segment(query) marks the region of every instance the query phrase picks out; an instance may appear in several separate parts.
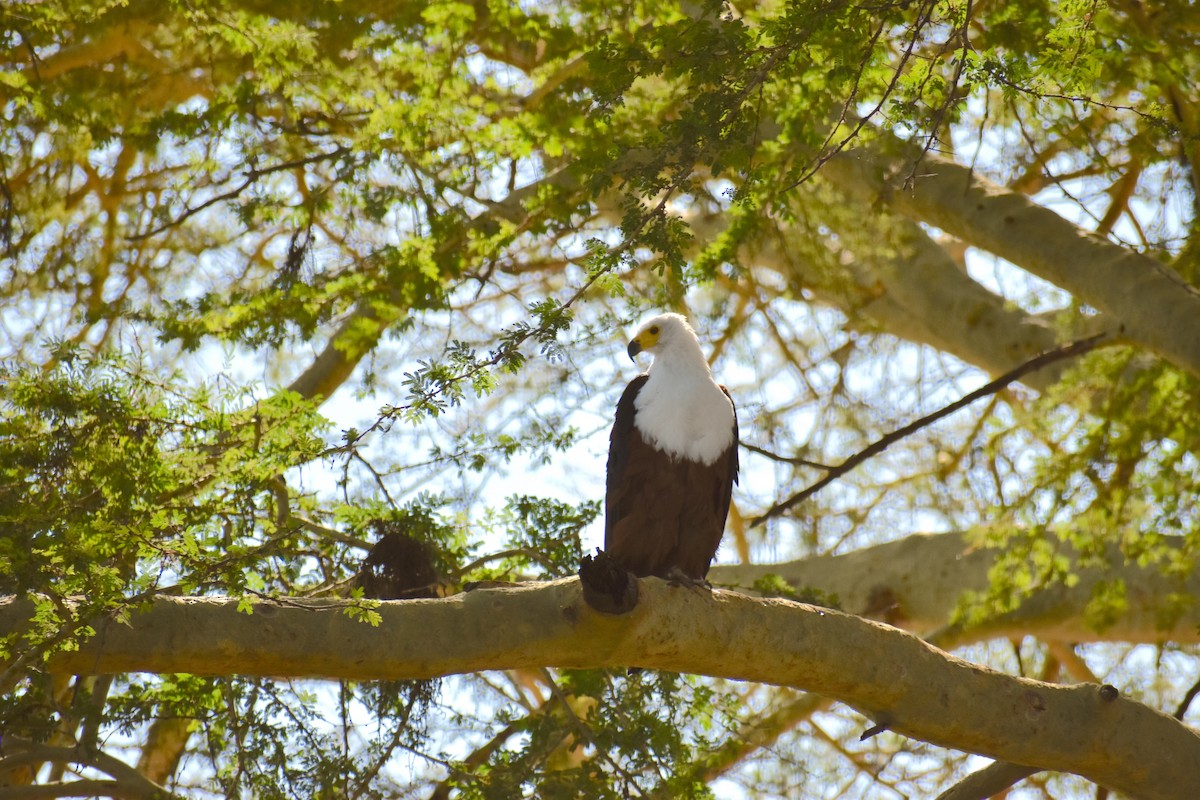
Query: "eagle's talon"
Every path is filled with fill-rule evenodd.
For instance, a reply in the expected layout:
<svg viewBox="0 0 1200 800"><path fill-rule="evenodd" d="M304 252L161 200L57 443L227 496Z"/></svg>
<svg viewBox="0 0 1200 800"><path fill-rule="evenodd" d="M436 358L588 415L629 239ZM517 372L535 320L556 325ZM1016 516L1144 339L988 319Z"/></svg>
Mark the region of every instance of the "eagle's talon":
<svg viewBox="0 0 1200 800"><path fill-rule="evenodd" d="M666 578L672 586L681 586L693 589L703 589L711 593L713 590L713 585L704 578L693 578L684 573L678 566L673 566L668 572Z"/></svg>

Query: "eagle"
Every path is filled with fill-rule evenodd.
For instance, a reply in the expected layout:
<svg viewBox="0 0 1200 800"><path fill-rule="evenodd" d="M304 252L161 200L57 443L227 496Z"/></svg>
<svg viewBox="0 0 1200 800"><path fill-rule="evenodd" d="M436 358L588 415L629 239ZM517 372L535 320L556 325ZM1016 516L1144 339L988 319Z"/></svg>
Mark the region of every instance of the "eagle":
<svg viewBox="0 0 1200 800"><path fill-rule="evenodd" d="M605 506L605 551L613 560L638 577L655 576L683 582L703 583L722 537L739 468L736 408L726 387L715 382L697 336L683 315L667 312L644 323L627 347L631 359L644 350L655 355L650 369L629 382L618 403L610 436Z"/></svg>

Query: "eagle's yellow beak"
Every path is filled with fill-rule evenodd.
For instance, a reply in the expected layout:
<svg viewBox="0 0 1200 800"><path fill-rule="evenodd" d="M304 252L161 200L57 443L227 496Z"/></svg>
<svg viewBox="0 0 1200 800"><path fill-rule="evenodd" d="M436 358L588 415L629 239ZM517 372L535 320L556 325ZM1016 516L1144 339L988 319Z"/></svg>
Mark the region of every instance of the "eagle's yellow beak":
<svg viewBox="0 0 1200 800"><path fill-rule="evenodd" d="M660 333L659 326L655 325L641 331L632 339L627 348L627 351L632 361L638 353L651 349L657 344Z"/></svg>

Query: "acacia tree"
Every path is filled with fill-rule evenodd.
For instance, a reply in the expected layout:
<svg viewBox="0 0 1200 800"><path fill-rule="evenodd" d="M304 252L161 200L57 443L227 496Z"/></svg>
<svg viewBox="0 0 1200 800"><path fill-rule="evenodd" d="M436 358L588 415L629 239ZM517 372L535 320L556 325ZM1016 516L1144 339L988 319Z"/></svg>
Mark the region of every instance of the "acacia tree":
<svg viewBox="0 0 1200 800"><path fill-rule="evenodd" d="M4 8L0 197L5 365L0 446L1 796L787 796L990 796L1020 782L1019 796L1073 797L1115 789L1137 797L1188 797L1200 780L1200 738L1186 724L1200 669L1196 515L1200 294L1193 240L1200 137L1199 15L1189 4L960 2L630 4L133 2L11 3ZM609 617L586 606L573 573L594 535L610 407L633 368L620 362L623 329L650 308L687 310L740 407L743 473L710 595L644 579L634 611ZM357 573L370 546L392 535L427 556L420 598L379 603ZM884 437L1031 359L1015 383L907 437ZM1075 359L1036 357L1082 338L1097 346Z"/></svg>

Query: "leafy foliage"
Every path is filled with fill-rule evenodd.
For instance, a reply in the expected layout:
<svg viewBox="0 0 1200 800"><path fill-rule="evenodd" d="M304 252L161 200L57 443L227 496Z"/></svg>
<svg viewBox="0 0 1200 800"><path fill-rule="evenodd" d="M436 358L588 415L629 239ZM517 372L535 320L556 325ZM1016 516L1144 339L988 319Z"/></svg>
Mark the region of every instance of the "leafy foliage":
<svg viewBox="0 0 1200 800"><path fill-rule="evenodd" d="M1193 454L1198 446L1193 421L1198 388L1195 380L1164 364L1133 370L1139 356L1132 350L1098 353L1079 366L1079 380L1071 383L1069 398L1055 390L1043 398L1042 432L1053 448L1039 464L1032 495L1014 502L1013 513L1023 523L1014 532L996 528L982 543L1004 548L991 573L991 586L964 615L964 621L975 622L1015 610L1034 590L1052 583L1076 584L1078 567L1106 568L1125 561L1146 565L1154 564L1177 583L1193 572L1200 535L1199 521L1186 498L1200 488L1200 466ZM1127 610L1124 584L1117 578L1099 582L1083 614L1100 631ZM1164 625L1182 610L1175 600L1163 605Z"/></svg>
<svg viewBox="0 0 1200 800"><path fill-rule="evenodd" d="M3 480L0 489L6 535L0 552L7 591L42 595L49 625L72 624L136 604L139 597L172 586L190 592L219 588L236 593L248 587L250 570L299 546L294 531L282 529L272 504L273 484L284 471L319 454L324 446L318 435L325 423L310 404L284 392L247 405L241 389L220 397L204 387L185 395L142 365L111 356L92 356L83 351L61 349L49 370L19 365L8 371L0 395L5 411L2 429ZM77 607L64 605L68 598L85 598ZM50 634L44 630L30 641L43 642Z"/></svg>
<svg viewBox="0 0 1200 800"><path fill-rule="evenodd" d="M513 549L537 554L536 560L548 576L557 577L574 574L578 568L583 552L580 536L583 529L598 518L601 509L599 501L587 501L577 506L573 506L553 500L526 496L509 497L505 510L508 521L508 545Z"/></svg>

